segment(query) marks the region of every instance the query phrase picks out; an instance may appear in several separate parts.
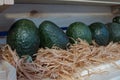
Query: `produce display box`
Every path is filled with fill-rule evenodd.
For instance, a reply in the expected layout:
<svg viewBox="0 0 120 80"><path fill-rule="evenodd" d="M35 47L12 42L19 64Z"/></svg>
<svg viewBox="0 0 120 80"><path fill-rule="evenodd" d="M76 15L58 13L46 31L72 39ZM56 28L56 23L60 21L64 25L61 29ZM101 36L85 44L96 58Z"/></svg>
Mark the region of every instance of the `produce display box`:
<svg viewBox="0 0 120 80"><path fill-rule="evenodd" d="M101 22L105 24L111 22L112 22L112 18L118 15L119 15L120 11L119 12L120 5L119 7L120 3L119 0L115 2L111 0L112 1L108 2L106 0L105 4L104 1L100 2L101 1L96 1L92 0L92 2L90 1L86 1L80 2L76 0L76 2L74 1L72 5L72 1L65 1L59 2L61 1L56 2L52 1L48 3L46 3L47 1L40 2L37 0L36 3L38 2L38 4L33 4L35 3L31 1L28 3L23 1L17 0L14 5L8 7L8 6L4 8L1 8L0 9L2 9L0 15L0 43L1 45L6 44L6 40L7 32L12 24L16 21L22 18L26 18L32 20L37 26L38 27L42 21L43 22L44 20L48 20L52 21L62 28L65 32L66 30L66 28L72 23L76 21L80 21L83 22L88 25L94 22ZM78 68L78 72L73 75L74 76L77 78L75 80L113 80L120 80L120 61L118 60L119 61L114 61L110 63L107 63L96 66L91 66L80 73L79 74L79 70ZM80 79L81 77L81 76L84 78ZM69 79L67 80L73 80L71 79L67 78ZM78 78L79 76L80 78ZM23 3L25 4L22 4Z"/></svg>

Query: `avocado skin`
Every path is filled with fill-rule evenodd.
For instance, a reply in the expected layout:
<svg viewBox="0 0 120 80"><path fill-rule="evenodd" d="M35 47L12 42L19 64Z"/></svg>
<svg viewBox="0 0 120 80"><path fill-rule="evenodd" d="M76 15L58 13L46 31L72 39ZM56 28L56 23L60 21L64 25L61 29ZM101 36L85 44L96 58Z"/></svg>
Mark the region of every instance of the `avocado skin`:
<svg viewBox="0 0 120 80"><path fill-rule="evenodd" d="M17 21L11 26L11 27L8 32L7 39L7 44L9 44L11 46L12 50L16 50L16 51L20 57L24 55L29 55L31 56L36 53L39 48L40 40L38 33L38 30L36 26L31 20L25 19L21 19Z"/></svg>
<svg viewBox="0 0 120 80"><path fill-rule="evenodd" d="M88 26L81 22L75 22L71 24L70 24L66 32L67 35L70 39L70 41L72 44L75 43L76 39L80 38L80 39L84 40L90 44L92 43L92 36L90 30Z"/></svg>
<svg viewBox="0 0 120 80"><path fill-rule="evenodd" d="M61 27L59 27L54 23L50 21L44 21L40 24L39 29L39 36L41 39L41 45L40 43L41 47L46 48L44 47L53 48L51 47L56 46L63 49L66 49L68 42L69 44L69 39L65 33L64 33L62 29L59 28Z"/></svg>
<svg viewBox="0 0 120 80"><path fill-rule="evenodd" d="M94 22L96 23L92 23L89 27L91 31L93 40L95 40L95 42L99 45L104 45L104 46L108 44L109 42L109 32L105 24L98 22Z"/></svg>

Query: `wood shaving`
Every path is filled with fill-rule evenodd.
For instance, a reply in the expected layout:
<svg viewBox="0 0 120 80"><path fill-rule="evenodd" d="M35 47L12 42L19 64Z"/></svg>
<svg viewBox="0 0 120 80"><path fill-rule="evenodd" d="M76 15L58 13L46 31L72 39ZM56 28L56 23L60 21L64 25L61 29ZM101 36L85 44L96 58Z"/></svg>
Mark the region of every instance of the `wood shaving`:
<svg viewBox="0 0 120 80"><path fill-rule="evenodd" d="M118 43L110 43L106 46L99 46L94 43L93 45L90 45L85 42L80 40L79 43L71 45L69 49L65 50L59 48L55 48L49 49L50 48L42 49L44 48L39 49L37 53L36 54L37 57L36 58L32 63L25 63L25 58L22 58L20 59L17 54L16 51L11 50L11 49L8 44L0 50L2 50L1 54L2 53L3 58L14 66L15 66L17 70L18 80L41 80L45 78L48 78L58 80L62 80L60 79L66 76L70 76L69 77L73 75L77 70L77 68L81 68L82 69L90 65L96 65L104 63L109 62L120 59L120 44Z"/></svg>

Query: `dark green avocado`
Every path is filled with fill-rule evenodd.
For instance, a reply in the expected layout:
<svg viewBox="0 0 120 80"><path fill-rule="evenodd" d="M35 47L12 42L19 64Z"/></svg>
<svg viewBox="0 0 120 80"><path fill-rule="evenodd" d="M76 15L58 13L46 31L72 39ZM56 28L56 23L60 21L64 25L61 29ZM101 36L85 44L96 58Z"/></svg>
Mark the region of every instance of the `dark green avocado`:
<svg viewBox="0 0 120 80"><path fill-rule="evenodd" d="M117 42L119 42L120 40L120 24L116 23L109 23L108 22L107 27L109 31L110 36L109 37L110 41Z"/></svg>
<svg viewBox="0 0 120 80"><path fill-rule="evenodd" d="M90 44L91 44L92 40L92 36L90 30L88 26L81 22L75 22L71 24L70 24L66 32L67 36L70 38L70 42L73 43L77 40L76 39L80 38L80 39L84 40ZM74 40L75 40L75 41L74 42Z"/></svg>
<svg viewBox="0 0 120 80"><path fill-rule="evenodd" d="M9 44L14 51L15 49L20 57L24 55L29 55L31 56L36 53L39 48L40 41L38 33L38 30L36 26L31 20L25 19L21 19L17 21L16 21L11 27L8 32L7 39L7 44Z"/></svg>
<svg viewBox="0 0 120 80"><path fill-rule="evenodd" d="M65 49L67 45L69 42L69 40L65 33L64 33L62 29L61 29L54 23L50 21L44 21L40 24L39 29L39 36L41 39L41 47L46 47L50 48L54 46L56 46L60 48Z"/></svg>
<svg viewBox="0 0 120 80"><path fill-rule="evenodd" d="M113 18L113 22L118 23L120 24L120 16L117 16Z"/></svg>
<svg viewBox="0 0 120 80"><path fill-rule="evenodd" d="M89 27L91 31L92 35L92 37L98 45L107 45L109 42L109 31L107 29L105 24L98 22L94 22L96 23L92 23Z"/></svg>

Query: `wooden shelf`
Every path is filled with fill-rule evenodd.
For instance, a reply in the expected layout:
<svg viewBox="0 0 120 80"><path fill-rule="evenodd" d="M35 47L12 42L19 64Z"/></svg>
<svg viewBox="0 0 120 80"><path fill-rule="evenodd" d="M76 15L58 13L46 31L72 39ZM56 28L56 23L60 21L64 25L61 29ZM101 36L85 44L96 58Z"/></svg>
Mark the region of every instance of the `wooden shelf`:
<svg viewBox="0 0 120 80"><path fill-rule="evenodd" d="M105 0L107 1L103 0L15 0L15 4L80 4L93 5L106 5L111 6L116 5L120 5L120 0Z"/></svg>
<svg viewBox="0 0 120 80"><path fill-rule="evenodd" d="M2 5L13 5L14 3L17 4L63 4L63 5L67 4L71 4L72 6L72 4L79 5L79 4L86 5L100 5L109 6L113 6L120 5L120 0L105 0L107 1L103 0L0 0L0 12L4 10L5 8L6 10L6 7Z"/></svg>

